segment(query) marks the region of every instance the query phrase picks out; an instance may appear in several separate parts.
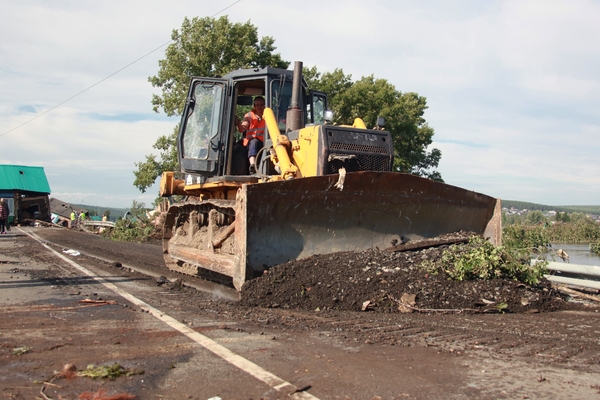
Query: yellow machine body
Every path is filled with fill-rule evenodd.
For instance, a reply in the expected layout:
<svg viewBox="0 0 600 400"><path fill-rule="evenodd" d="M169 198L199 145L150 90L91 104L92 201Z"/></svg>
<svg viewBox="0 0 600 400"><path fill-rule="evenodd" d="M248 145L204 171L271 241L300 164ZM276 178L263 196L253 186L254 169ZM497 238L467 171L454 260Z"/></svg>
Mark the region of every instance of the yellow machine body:
<svg viewBox="0 0 600 400"><path fill-rule="evenodd" d="M182 195L186 199L171 205L166 216L163 235L163 248L167 266L172 270L203 277L231 285L240 291L245 282L274 265L317 254L391 247L401 241L425 239L459 231L475 232L498 246L501 242L501 212L499 200L486 195L412 175L392 172L393 148L390 134L380 129L368 129L362 120L356 119L352 126L338 126L325 123L309 123L300 110L311 108L304 104L295 105L293 93L290 107L296 112L289 113L283 130L284 114L273 106L282 103L282 71L265 71L264 89L260 89L256 76L249 71L222 81L199 78L192 81L179 139L182 180L173 172L164 172L160 185L161 196ZM235 109L226 105L240 103L243 95L251 91L266 97L267 107L264 114L268 134L257 174L235 174L237 148L233 146ZM190 157L189 144L199 142L186 138L195 127L203 125L214 114L220 118L205 149L195 153L206 155ZM218 93L216 105L194 123L189 121L201 111L199 93ZM230 91L233 101L225 102ZM294 85L299 81L295 71ZM295 86L293 91L302 91Z"/></svg>

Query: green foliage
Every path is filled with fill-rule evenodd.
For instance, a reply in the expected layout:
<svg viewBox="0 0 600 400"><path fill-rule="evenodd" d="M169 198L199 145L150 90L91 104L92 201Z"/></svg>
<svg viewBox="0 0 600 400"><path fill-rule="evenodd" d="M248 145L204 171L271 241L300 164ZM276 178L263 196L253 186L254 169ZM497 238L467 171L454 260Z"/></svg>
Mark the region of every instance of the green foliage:
<svg viewBox="0 0 600 400"><path fill-rule="evenodd" d="M130 211L130 215L126 218L122 218L117 220L113 229L107 232L107 236L112 240L130 242L147 242L151 236L152 237L155 231L155 227L146 216L146 210L144 203L138 202L134 200Z"/></svg>
<svg viewBox="0 0 600 400"><path fill-rule="evenodd" d="M321 91L327 94L330 102L330 107L336 103L338 96L345 92L352 87L353 84L351 78L353 76L344 74L342 69L338 68L331 72L320 73L315 66L311 68L304 67L303 71L303 75L308 85L311 89ZM336 122L340 119L336 119Z"/></svg>
<svg viewBox="0 0 600 400"><path fill-rule="evenodd" d="M591 253L592 252L598 254L600 254L600 241L599 241L592 243L589 245Z"/></svg>
<svg viewBox="0 0 600 400"><path fill-rule="evenodd" d="M543 225L548 223L548 219L541 210L532 210L520 215L518 214L509 214L503 210L502 217L502 222L503 226L507 226L515 224L518 225Z"/></svg>
<svg viewBox="0 0 600 400"><path fill-rule="evenodd" d="M575 211L570 213L563 211L558 211L551 222L543 214L542 210L533 210L524 215L508 214L504 211L502 216L503 232L503 243L517 246L520 241L524 247L539 247L545 243L590 243L600 240L600 225L592 219L589 215L582 212Z"/></svg>
<svg viewBox="0 0 600 400"><path fill-rule="evenodd" d="M443 254L440 260L434 263L430 261L423 263L422 267L431 272L443 271L452 279L459 281L477 279L487 280L497 278L514 279L531 285L537 284L547 271L545 262L536 263L534 267L530 265L528 252L501 246L497 247L482 238L473 236L467 245L452 245Z"/></svg>
<svg viewBox="0 0 600 400"><path fill-rule="evenodd" d="M527 212L526 219L527 223L532 224L542 224L546 222L547 222L547 220L543 212L539 210L535 210L528 213Z"/></svg>
<svg viewBox="0 0 600 400"><path fill-rule="evenodd" d="M132 242L146 242L151 236L154 230L154 227L146 221L136 221L123 218L118 220L117 220L114 227L110 233L110 239L117 241Z"/></svg>
<svg viewBox="0 0 600 400"><path fill-rule="evenodd" d="M503 210L502 215L502 226L504 227L516 224L517 225L525 224L524 223L525 219L524 216L516 214L509 214Z"/></svg>
<svg viewBox="0 0 600 400"><path fill-rule="evenodd" d="M587 215L581 212L574 212L569 215L570 222L576 223L584 221L588 219Z"/></svg>
<svg viewBox="0 0 600 400"><path fill-rule="evenodd" d="M77 373L78 376L87 377L94 379L113 379L117 378L121 376L126 376L139 375L144 374L144 370L129 369L123 368L120 364L116 363L110 366L97 366L97 367L92 364L88 365L86 369L78 372Z"/></svg>
<svg viewBox="0 0 600 400"><path fill-rule="evenodd" d="M146 218L146 213L147 209L144 203L133 200L131 208L129 210L133 218L141 219Z"/></svg>
<svg viewBox="0 0 600 400"><path fill-rule="evenodd" d="M191 76L222 76L235 69L269 66L281 68L287 68L289 62L282 59L279 53L275 53L274 39L267 36L260 38L256 27L249 22L243 23L231 23L226 15L217 19L209 17L202 18L184 19L180 30L174 30L171 37L174 42L166 48L166 58L159 61L159 70L157 75L149 78L153 86L162 89L162 96L153 95L152 103L157 113L161 107L168 116L178 115L182 113L189 82Z"/></svg>
<svg viewBox="0 0 600 400"><path fill-rule="evenodd" d="M473 246L475 244L475 239L471 239L469 243L471 245L468 251L453 251L458 249L457 247L451 248L451 251L444 251L441 262L445 265L444 270L451 278L459 281L476 278L484 279L497 278L501 276L497 267L502 259L498 249L489 244L481 242L479 246Z"/></svg>
<svg viewBox="0 0 600 400"><path fill-rule="evenodd" d="M576 215L573 219L573 215L578 213L573 213L571 216L571 222L558 222L548 227L547 234L550 241L554 243L591 243L600 240L600 225L591 219L587 217L582 218Z"/></svg>
<svg viewBox="0 0 600 400"><path fill-rule="evenodd" d="M502 231L502 242L505 247L531 252L537 249L543 249L549 245L550 241L548 237L548 230L539 225L534 226L520 225L511 225L509 226L505 226Z"/></svg>
<svg viewBox="0 0 600 400"><path fill-rule="evenodd" d="M134 163L137 168L134 172L135 178L134 185L143 193L154 184L157 178L165 171L179 171L176 140L177 142L177 135L179 128L178 124L169 136L160 136L152 147L160 151L160 156L158 159L154 154L146 155L146 160L142 162L138 162Z"/></svg>
<svg viewBox="0 0 600 400"><path fill-rule="evenodd" d="M392 134L395 154L394 167L397 171L418 175L441 181L441 174L434 169L438 167L442 152L438 149L426 150L432 143L434 131L427 123L423 116L427 108L426 98L412 92L402 93L385 79L376 79L373 75L362 78L355 82L351 82L351 75L345 75L342 69L337 69L330 73L319 73L315 67L304 69L305 77L311 89L319 90L327 93L330 101L330 107L334 112L334 124L352 124L355 118L362 118L367 126L374 127L378 117L383 116L386 121L385 128Z"/></svg>
<svg viewBox="0 0 600 400"><path fill-rule="evenodd" d="M555 221L560 222L570 222L570 217L566 212L562 212L558 211L555 216Z"/></svg>

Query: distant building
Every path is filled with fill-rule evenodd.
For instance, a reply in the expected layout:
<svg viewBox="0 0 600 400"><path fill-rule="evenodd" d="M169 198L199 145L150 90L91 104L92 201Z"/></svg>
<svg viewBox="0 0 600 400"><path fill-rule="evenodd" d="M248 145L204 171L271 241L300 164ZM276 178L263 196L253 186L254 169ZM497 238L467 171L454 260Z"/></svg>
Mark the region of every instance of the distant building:
<svg viewBox="0 0 600 400"><path fill-rule="evenodd" d="M43 167L14 165L4 165L0 164L0 197L5 199L5 201L9 206L10 211L9 222L17 224L23 224L32 223L35 219L50 222L50 212L49 195L51 192Z"/></svg>
<svg viewBox="0 0 600 400"><path fill-rule="evenodd" d="M50 206L52 218L52 223L68 227L69 225L71 212L75 211L74 212L78 215L83 212L87 212L87 210L71 205L71 204L55 198L50 198Z"/></svg>

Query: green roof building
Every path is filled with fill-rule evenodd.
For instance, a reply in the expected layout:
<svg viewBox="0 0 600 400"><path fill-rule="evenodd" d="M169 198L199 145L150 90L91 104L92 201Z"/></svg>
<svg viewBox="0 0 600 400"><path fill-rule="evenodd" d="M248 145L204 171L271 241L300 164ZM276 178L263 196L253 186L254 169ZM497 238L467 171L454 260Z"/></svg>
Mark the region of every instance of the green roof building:
<svg viewBox="0 0 600 400"><path fill-rule="evenodd" d="M9 207L10 213L9 221L12 223L24 223L39 219L45 221L50 221L50 209L48 196L51 192L43 167L0 164L0 197L4 198Z"/></svg>
<svg viewBox="0 0 600 400"><path fill-rule="evenodd" d="M23 193L42 194L50 194L51 192L49 184L44 171L43 167L12 165L0 165L0 192L13 191L19 191Z"/></svg>

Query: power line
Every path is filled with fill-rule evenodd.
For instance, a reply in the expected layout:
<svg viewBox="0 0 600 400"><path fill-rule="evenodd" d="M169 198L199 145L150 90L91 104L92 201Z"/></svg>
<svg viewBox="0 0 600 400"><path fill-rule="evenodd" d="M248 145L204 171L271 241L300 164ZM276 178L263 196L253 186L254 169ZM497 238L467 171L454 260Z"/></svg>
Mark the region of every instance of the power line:
<svg viewBox="0 0 600 400"><path fill-rule="evenodd" d="M171 43L174 40L170 40L163 44L114 72L97 82L67 99L45 111L41 113L21 124L0 135L2 137L15 130L25 125L46 114L63 105L71 100L96 86L122 71L160 49ZM218 15L242 1L243 0L238 0L233 3L219 11L210 17L213 18Z"/></svg>

